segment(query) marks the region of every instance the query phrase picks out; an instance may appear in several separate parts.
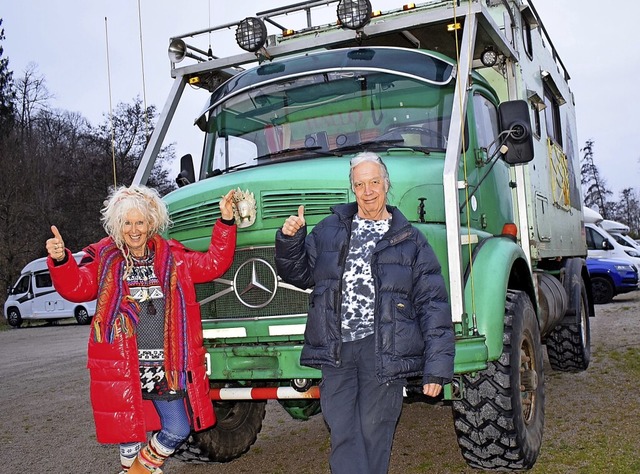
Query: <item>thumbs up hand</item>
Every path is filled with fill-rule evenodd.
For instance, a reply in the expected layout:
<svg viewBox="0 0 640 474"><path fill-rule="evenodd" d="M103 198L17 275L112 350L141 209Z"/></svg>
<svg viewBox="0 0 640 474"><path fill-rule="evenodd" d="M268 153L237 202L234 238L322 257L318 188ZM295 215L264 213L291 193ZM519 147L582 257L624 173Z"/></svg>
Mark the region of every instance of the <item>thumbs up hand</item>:
<svg viewBox="0 0 640 474"><path fill-rule="evenodd" d="M65 249L64 242L56 226L52 224L51 231L54 236L46 241L46 248L48 253L51 258L57 261L62 261L65 256Z"/></svg>
<svg viewBox="0 0 640 474"><path fill-rule="evenodd" d="M303 227L306 223L304 217L304 206L300 205L298 209L298 215L296 216L292 215L286 220L282 228L283 235L291 236L295 235L298 230Z"/></svg>

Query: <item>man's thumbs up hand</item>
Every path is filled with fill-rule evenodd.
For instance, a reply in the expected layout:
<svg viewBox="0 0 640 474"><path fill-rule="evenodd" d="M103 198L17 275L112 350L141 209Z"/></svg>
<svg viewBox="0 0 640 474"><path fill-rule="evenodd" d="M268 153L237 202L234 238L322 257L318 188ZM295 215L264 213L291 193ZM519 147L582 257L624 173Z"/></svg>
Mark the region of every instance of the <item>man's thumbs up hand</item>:
<svg viewBox="0 0 640 474"><path fill-rule="evenodd" d="M286 220L282 228L283 235L291 236L295 235L297 231L301 228L307 224L304 218L304 205L299 205L298 212L297 216L292 215Z"/></svg>

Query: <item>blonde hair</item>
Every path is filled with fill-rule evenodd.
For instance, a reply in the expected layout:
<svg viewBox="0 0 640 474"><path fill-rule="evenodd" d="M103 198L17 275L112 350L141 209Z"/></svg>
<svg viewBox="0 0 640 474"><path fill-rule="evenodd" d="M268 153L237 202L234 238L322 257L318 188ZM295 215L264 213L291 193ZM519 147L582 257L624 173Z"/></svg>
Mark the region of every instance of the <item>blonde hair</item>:
<svg viewBox="0 0 640 474"><path fill-rule="evenodd" d="M149 238L166 230L172 224L166 205L162 200L157 190L141 185L132 185L112 189L103 207L101 221L106 232L115 242L118 247L124 251L125 244L123 234L125 217L130 210L135 209L144 215L148 222L149 228Z"/></svg>

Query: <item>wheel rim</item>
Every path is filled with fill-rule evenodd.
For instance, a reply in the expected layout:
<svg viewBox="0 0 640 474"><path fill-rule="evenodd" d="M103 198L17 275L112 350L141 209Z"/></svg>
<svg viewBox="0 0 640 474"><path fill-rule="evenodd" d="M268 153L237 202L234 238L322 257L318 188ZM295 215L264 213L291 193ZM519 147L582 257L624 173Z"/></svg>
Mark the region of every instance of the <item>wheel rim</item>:
<svg viewBox="0 0 640 474"><path fill-rule="evenodd" d="M580 304L580 332L583 344L585 347L589 337L587 332L588 322L587 318L589 317L587 313L587 308L584 296L584 293L581 293Z"/></svg>
<svg viewBox="0 0 640 474"><path fill-rule="evenodd" d="M88 319L88 312L85 310L87 309L80 309L78 312L78 321L82 322L86 322Z"/></svg>
<svg viewBox="0 0 640 474"><path fill-rule="evenodd" d="M610 289L609 285L604 281L599 278L594 278L592 281L592 290L595 302L600 303L604 303L608 302L609 297Z"/></svg>
<svg viewBox="0 0 640 474"><path fill-rule="evenodd" d="M538 384L538 374L537 370L534 345L530 334L527 333L521 344L520 353L520 391L522 412L525 423L528 424L533 420L536 408L536 403L537 399L536 392Z"/></svg>
<svg viewBox="0 0 640 474"><path fill-rule="evenodd" d="M8 314L8 321L11 326L13 326L17 325L20 319L20 317L16 310L10 310Z"/></svg>

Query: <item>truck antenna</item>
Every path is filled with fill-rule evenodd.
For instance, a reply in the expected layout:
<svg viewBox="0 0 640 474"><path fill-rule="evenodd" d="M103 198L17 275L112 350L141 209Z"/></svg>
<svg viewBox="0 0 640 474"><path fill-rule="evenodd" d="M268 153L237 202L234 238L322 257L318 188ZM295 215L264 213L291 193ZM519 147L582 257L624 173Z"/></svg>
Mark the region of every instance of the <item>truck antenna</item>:
<svg viewBox="0 0 640 474"><path fill-rule="evenodd" d="M146 93L146 86L144 66L143 37L142 39L142 22L141 13L140 0L138 0L139 33L141 61L142 86L145 126L146 136L145 143L148 143L150 136L148 114L147 108Z"/></svg>
<svg viewBox="0 0 640 474"><path fill-rule="evenodd" d="M108 21L106 16L105 19L105 31L106 51L107 71L109 103L109 115L111 127L111 141L112 163L113 169L114 187L118 186L117 185L116 171L115 152L115 135L113 118L112 99L111 81L110 66L109 49L108 26Z"/></svg>

